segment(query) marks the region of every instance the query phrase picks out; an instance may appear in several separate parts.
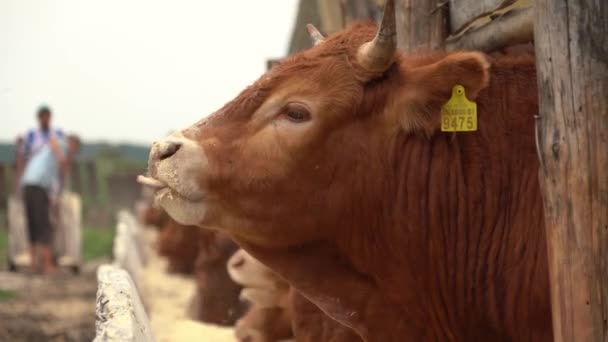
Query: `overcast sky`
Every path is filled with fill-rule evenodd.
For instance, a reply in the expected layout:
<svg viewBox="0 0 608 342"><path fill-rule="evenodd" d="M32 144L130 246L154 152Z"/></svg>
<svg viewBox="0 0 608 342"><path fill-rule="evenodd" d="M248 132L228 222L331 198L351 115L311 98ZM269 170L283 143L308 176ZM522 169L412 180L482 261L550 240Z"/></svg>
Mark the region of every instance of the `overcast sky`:
<svg viewBox="0 0 608 342"><path fill-rule="evenodd" d="M83 139L142 143L147 144L171 130L185 127L217 109L265 72L266 58L282 57L286 53L296 14L296 0L4 0L0 0L0 140L14 140L15 136L35 124L35 112L40 103L47 103L53 108L55 125L79 134Z"/></svg>

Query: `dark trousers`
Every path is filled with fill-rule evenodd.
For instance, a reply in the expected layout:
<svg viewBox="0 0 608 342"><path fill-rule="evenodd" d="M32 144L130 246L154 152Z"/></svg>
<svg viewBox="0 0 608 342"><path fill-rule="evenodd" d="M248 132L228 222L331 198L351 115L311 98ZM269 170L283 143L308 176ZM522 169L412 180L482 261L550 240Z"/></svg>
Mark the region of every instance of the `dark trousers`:
<svg viewBox="0 0 608 342"><path fill-rule="evenodd" d="M26 185L23 192L29 238L31 244L40 244L50 246L52 243L52 228L50 220L50 204L47 190L40 186Z"/></svg>

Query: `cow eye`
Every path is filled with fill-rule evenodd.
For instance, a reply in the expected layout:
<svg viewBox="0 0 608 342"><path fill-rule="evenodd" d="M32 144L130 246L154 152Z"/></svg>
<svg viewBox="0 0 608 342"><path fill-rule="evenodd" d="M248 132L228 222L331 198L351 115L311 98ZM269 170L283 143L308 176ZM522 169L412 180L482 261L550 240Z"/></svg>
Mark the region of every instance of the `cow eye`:
<svg viewBox="0 0 608 342"><path fill-rule="evenodd" d="M310 120L311 116L309 111L304 106L300 105L290 105L285 108L284 114L288 120L298 123L303 122Z"/></svg>

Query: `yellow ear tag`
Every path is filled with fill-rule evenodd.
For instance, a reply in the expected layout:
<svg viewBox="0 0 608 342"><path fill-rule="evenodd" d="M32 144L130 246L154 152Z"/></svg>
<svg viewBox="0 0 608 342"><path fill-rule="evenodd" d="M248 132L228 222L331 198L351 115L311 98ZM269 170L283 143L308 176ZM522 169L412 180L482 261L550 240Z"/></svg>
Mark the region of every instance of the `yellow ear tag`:
<svg viewBox="0 0 608 342"><path fill-rule="evenodd" d="M452 92L452 96L448 102L442 107L441 116L441 131L446 132L473 131L477 131L477 106L475 102L469 101L466 97L465 90L462 85L454 85Z"/></svg>

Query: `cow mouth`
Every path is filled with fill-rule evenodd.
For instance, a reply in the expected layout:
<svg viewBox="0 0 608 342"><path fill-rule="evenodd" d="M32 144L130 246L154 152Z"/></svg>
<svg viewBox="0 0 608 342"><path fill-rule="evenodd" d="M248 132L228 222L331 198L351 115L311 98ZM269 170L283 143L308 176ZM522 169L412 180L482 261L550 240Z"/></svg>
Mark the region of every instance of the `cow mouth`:
<svg viewBox="0 0 608 342"><path fill-rule="evenodd" d="M145 186L146 186L159 190L164 188L168 188L168 184L160 180L142 175L138 175L137 178L137 182Z"/></svg>
<svg viewBox="0 0 608 342"><path fill-rule="evenodd" d="M207 210L206 199L205 194L199 191L193 192L190 188L182 186L177 182L170 179L164 180L161 173L160 177L150 175L146 176L141 175L137 177L137 182L144 186L152 188L155 192L153 202L153 206L157 208L162 208L174 220L184 225L199 225L205 219Z"/></svg>
<svg viewBox="0 0 608 342"><path fill-rule="evenodd" d="M137 175L137 182L143 185L151 188L155 190L155 201L157 203L166 198L170 200L177 198L181 200L189 201L193 202L197 202L185 196L181 195L179 191L172 187L167 183L161 180L147 176L141 175Z"/></svg>

